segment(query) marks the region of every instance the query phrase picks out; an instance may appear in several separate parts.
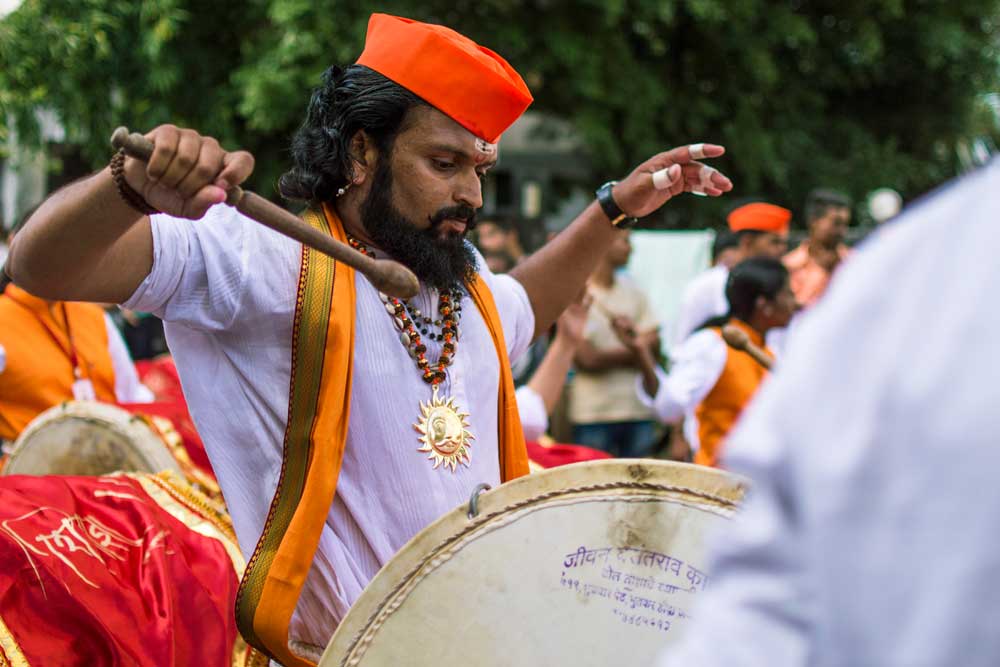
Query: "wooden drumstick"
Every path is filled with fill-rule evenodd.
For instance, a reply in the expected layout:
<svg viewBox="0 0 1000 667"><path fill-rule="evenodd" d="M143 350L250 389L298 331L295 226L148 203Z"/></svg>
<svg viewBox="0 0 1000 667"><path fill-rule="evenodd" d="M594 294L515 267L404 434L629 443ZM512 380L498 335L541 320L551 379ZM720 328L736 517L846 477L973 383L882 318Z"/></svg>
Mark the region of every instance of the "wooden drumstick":
<svg viewBox="0 0 1000 667"><path fill-rule="evenodd" d="M771 370L773 365L773 361L771 357L765 353L762 349L750 341L749 337L745 331L733 325L724 325L721 330L723 338L728 345L734 349L747 352L751 357L767 370Z"/></svg>
<svg viewBox="0 0 1000 667"><path fill-rule="evenodd" d="M253 220L351 267L367 276L375 288L389 295L401 298L413 297L419 290L419 281L411 271L397 262L386 259L374 259L323 233L279 206L256 194L235 186L228 190L226 203ZM147 162L153 153L154 144L138 133L130 133L126 127L119 127L112 134L111 143L115 150L124 149L128 156Z"/></svg>

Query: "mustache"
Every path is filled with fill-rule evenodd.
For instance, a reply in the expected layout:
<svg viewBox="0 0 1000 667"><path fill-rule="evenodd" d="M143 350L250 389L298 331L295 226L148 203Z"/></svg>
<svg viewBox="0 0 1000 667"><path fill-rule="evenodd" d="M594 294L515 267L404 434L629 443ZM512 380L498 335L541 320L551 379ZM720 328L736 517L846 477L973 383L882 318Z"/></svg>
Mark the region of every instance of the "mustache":
<svg viewBox="0 0 1000 667"><path fill-rule="evenodd" d="M430 225L432 230L436 229L439 226L447 219L459 220L465 223L468 232L475 228L477 220L477 212L474 208L464 205L459 205L453 207L443 208L429 218Z"/></svg>

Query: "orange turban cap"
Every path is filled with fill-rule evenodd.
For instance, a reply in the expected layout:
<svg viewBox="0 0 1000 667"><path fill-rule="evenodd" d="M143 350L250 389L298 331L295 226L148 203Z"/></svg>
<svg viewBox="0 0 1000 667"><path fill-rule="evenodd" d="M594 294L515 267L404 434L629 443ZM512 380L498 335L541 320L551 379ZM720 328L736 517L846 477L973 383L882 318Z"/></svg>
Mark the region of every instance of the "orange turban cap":
<svg viewBox="0 0 1000 667"><path fill-rule="evenodd" d="M364 50L357 62L374 70L407 89L450 117L482 140L495 144L502 133L520 116L533 100L529 90L517 72L499 55L448 28L384 14L375 13L370 17Z"/></svg>
<svg viewBox="0 0 1000 667"><path fill-rule="evenodd" d="M736 232L750 230L782 234L787 234L792 214L790 210L771 204L759 202L748 204L735 209L728 215L728 223L731 231Z"/></svg>

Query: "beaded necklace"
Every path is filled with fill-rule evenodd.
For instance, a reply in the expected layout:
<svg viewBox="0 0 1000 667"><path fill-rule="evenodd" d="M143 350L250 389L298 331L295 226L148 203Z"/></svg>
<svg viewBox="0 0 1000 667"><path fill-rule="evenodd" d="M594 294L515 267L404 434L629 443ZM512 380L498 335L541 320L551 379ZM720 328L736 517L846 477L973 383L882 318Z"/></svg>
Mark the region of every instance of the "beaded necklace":
<svg viewBox="0 0 1000 667"><path fill-rule="evenodd" d="M413 427L420 435L419 440L422 446L416 451L427 453L435 470L442 464L454 472L460 462L469 467L471 459L471 441L475 438L468 430L468 413L461 412L453 397L439 397L440 386L447 377L447 369L452 363L458 344L462 293L458 288L440 293L437 308L440 320L433 320L423 315L419 309L397 298L379 292L379 297L399 333L399 339L414 360L423 380L433 388L430 402L420 402L420 417ZM427 359L427 349L421 339L421 333L427 334L432 326L440 326L440 332L430 332L431 340L442 340L442 350L436 364ZM355 249L372 258L373 253L361 242L349 235L348 242ZM414 320L424 323L419 332Z"/></svg>

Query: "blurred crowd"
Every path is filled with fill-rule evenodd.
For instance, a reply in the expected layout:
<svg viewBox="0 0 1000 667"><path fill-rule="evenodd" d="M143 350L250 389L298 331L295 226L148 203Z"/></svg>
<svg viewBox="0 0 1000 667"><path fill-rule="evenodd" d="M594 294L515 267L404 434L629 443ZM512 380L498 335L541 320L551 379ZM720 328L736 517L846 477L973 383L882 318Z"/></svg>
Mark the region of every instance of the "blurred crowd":
<svg viewBox="0 0 1000 667"><path fill-rule="evenodd" d="M848 241L854 203L843 192L819 187L811 192L798 213L764 201L745 200L734 206L714 231L709 264L680 289L678 311L668 318L654 311L648 285L642 286L628 271L634 243L631 231L621 230L589 281L586 298L578 306L587 310L580 334L564 333L565 347L573 348L568 371L558 378L559 395L539 402L530 389L553 340L559 339L564 322L536 341L525 357L513 361L523 422L529 437L572 443L620 457L655 457L717 465L721 443L768 370L727 343L721 333L724 327L738 327L767 357L778 357L787 328L794 325L799 312L816 304L839 266L850 258ZM486 217L477 224L473 239L488 269L505 273L527 256L517 220Z"/></svg>

